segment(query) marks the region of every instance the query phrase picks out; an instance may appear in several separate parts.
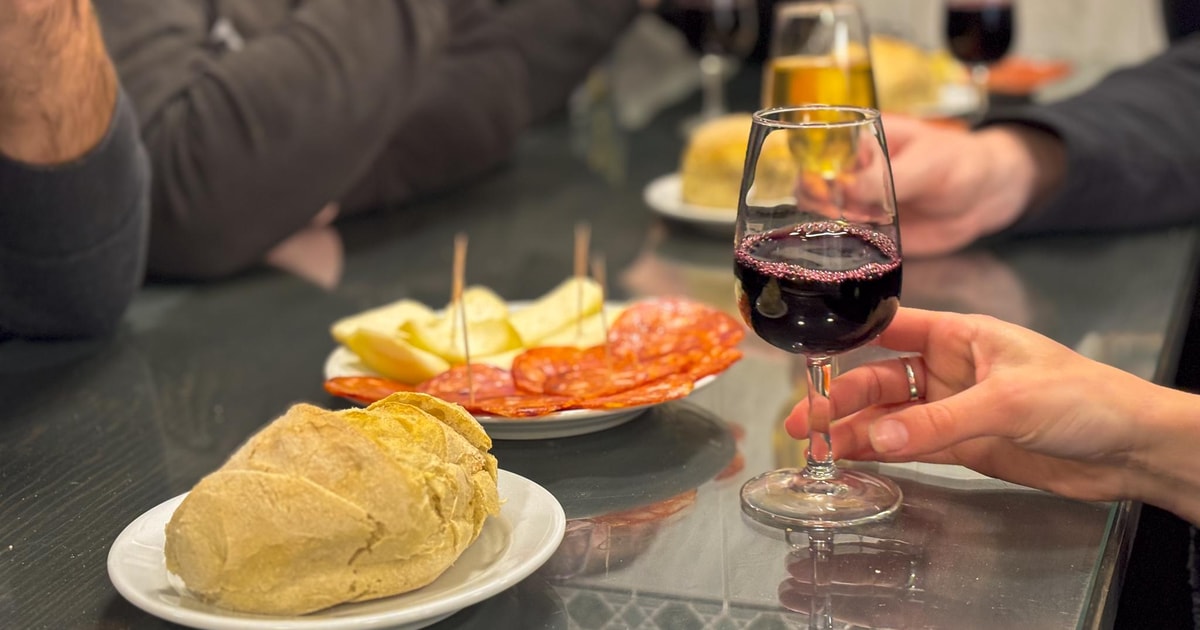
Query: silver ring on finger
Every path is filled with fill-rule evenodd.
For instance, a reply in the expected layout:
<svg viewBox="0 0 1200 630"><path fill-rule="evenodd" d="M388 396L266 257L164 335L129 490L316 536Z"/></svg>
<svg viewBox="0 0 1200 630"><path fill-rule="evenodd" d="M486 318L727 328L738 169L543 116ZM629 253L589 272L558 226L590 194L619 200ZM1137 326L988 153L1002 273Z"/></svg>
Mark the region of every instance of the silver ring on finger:
<svg viewBox="0 0 1200 630"><path fill-rule="evenodd" d="M914 402L919 401L920 397L916 381L915 372L908 357L901 357L900 360L904 368L908 386L909 402Z"/></svg>

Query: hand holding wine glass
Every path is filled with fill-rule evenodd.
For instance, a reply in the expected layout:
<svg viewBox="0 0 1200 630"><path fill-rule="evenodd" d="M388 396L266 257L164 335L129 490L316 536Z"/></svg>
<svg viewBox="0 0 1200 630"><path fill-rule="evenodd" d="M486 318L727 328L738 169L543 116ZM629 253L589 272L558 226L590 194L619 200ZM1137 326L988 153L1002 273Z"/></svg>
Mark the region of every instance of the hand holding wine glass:
<svg viewBox="0 0 1200 630"><path fill-rule="evenodd" d="M780 348L807 357L810 440L806 468L771 471L748 481L742 489L742 508L750 517L773 526L829 528L861 524L882 518L898 509L901 496L898 487L886 478L834 466L830 437L830 382L833 357L871 341L887 326L898 307L901 278L901 255L895 199L879 111L846 106L811 105L763 110L754 115L738 213L735 255L736 288L741 316L762 339ZM776 148L785 142L787 151Z"/></svg>
<svg viewBox="0 0 1200 630"><path fill-rule="evenodd" d="M1139 500L1164 507L1195 523L1200 522L1200 502L1194 489L1200 485L1194 453L1196 395L1161 387L1129 373L1089 359L1037 333L990 317L902 308L879 340L879 345L898 352L922 354L909 360L922 402L910 405L903 365L895 358L865 365L840 376L830 404L840 419L834 430L838 457L858 460L911 461L963 465L987 475L1081 500ZM814 421L809 410L800 404L786 421L789 434L804 436Z"/></svg>
<svg viewBox="0 0 1200 630"><path fill-rule="evenodd" d="M978 94L977 108L981 114L986 113L988 106L988 82L989 66L1003 58L1008 53L1013 37L1013 0L946 0L946 33L949 50L959 60L971 66L971 77Z"/></svg>

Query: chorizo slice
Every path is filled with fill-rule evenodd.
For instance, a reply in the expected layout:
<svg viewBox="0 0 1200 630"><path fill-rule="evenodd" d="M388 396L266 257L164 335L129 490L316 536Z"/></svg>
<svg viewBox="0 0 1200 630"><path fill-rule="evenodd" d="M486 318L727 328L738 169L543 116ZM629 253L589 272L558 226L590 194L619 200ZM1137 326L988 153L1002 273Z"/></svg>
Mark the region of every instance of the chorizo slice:
<svg viewBox="0 0 1200 630"><path fill-rule="evenodd" d="M606 396L592 398L581 401L578 406L582 408L595 409L615 409L656 404L686 397L693 390L694 382L688 374L673 374L659 380L644 384L635 388Z"/></svg>
<svg viewBox="0 0 1200 630"><path fill-rule="evenodd" d="M329 394L347 399L360 404L368 405L384 398L393 393L404 391L415 391L412 386L386 378L369 376L347 376L330 378L324 382L324 388Z"/></svg>
<svg viewBox="0 0 1200 630"><path fill-rule="evenodd" d="M573 398L561 396L522 393L513 395L489 398L477 401L475 405L479 413L507 418L527 418L543 416L574 406L578 401Z"/></svg>
<svg viewBox="0 0 1200 630"><path fill-rule="evenodd" d="M458 365L420 384L416 390L454 402L469 400L472 396L476 400L511 395L516 393L511 372L498 367L484 364L472 364L469 369L467 365Z"/></svg>

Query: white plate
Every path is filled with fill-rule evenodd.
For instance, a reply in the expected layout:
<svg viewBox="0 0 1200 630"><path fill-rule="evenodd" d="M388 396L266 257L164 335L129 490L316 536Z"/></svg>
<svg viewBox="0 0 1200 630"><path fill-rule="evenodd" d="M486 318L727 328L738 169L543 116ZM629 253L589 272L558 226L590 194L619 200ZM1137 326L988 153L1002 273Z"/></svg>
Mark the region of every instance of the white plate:
<svg viewBox="0 0 1200 630"><path fill-rule="evenodd" d="M682 182L679 173L671 173L652 180L643 190L643 199L650 208L662 216L713 231L729 232L736 223L737 212L735 208L717 208L697 206L685 203L682 198Z"/></svg>
<svg viewBox="0 0 1200 630"><path fill-rule="evenodd" d="M978 110L979 93L972 85L952 83L943 85L939 89L939 99L937 103L919 111L911 112L914 116L930 118L951 118L969 116ZM886 116L884 123L886 132Z"/></svg>
<svg viewBox="0 0 1200 630"><path fill-rule="evenodd" d="M489 518L476 541L459 558L454 565L431 584L409 593L361 603L345 604L304 616L283 617L246 614L216 608L179 593L169 584L163 552L166 524L186 494L166 501L134 520L116 539L108 555L108 573L116 589L135 606L165 620L195 628L215 630L329 630L385 628L412 630L428 626L458 611L512 587L543 565L560 545L565 531L565 516L561 505L548 491L526 478L500 469L497 483L502 504L500 516Z"/></svg>
<svg viewBox="0 0 1200 630"><path fill-rule="evenodd" d="M475 417L493 439L525 440L561 438L591 433L611 428L629 421L650 408L662 403L610 410L573 409L555 412L534 418L509 418L476 414ZM346 376L380 376L364 365L354 353L344 346L338 346L327 358L324 368L325 379ZM702 378L694 384L694 392L716 380L714 375Z"/></svg>

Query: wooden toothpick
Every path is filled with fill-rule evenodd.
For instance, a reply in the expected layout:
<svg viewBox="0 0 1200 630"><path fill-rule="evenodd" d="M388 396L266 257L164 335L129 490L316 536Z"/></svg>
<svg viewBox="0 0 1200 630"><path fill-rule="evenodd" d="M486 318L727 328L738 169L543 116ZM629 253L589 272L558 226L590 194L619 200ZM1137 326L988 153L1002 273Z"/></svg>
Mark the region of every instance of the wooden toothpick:
<svg viewBox="0 0 1200 630"><path fill-rule="evenodd" d="M601 294L601 298L600 319L603 337L603 344L606 364L611 374L612 367L611 363L608 336L608 326L606 308L606 264L604 254L598 253L593 257L592 266L592 276L599 286Z"/></svg>
<svg viewBox="0 0 1200 630"><path fill-rule="evenodd" d="M471 405L475 403L467 320L463 297L465 269L468 241L466 233L460 233L455 236L454 243L453 290L452 303L457 309L457 317L462 330L464 355L465 359L468 384L468 399ZM453 332L457 329L452 321L451 326L452 336L451 340L453 346L454 340Z"/></svg>
<svg viewBox="0 0 1200 630"><path fill-rule="evenodd" d="M575 228L574 273L577 280L577 342L582 339L583 331L583 319L584 281L587 276L587 267L589 255L591 229L589 224L585 222L579 222Z"/></svg>

